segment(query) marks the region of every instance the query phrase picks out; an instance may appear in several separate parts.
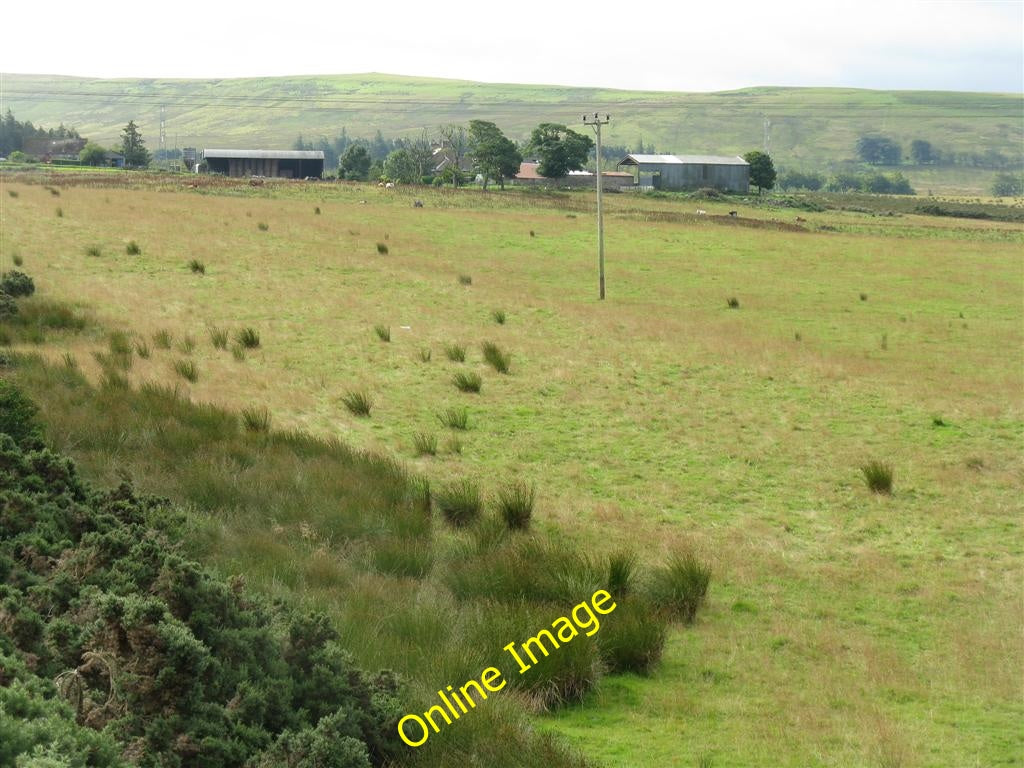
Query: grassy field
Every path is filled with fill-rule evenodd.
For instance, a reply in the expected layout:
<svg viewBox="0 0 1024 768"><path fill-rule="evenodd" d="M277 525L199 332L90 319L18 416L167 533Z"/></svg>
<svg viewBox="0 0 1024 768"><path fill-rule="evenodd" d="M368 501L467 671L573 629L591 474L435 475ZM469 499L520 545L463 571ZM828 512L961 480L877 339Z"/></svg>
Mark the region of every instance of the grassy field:
<svg viewBox="0 0 1024 768"><path fill-rule="evenodd" d="M578 123L580 114L597 110L613 114L604 140L610 145L654 144L659 151L684 154L740 154L763 146L764 116L771 120L770 150L778 168L829 171L835 163L855 157L856 139L865 134L884 134L901 142L908 157L912 139L925 139L944 152L981 152L992 149L1020 162L1022 95L974 93L766 87L714 93L652 92L488 83L368 74L215 80L106 80L38 75L4 74L4 100L19 119L54 128L61 122L104 144L118 143L123 125L134 119L154 150L161 105L166 107L168 145L290 148L296 137L335 139L344 127L351 137L372 137L379 128L387 136L418 137L424 128L433 131L442 124L480 119L495 121L512 139L525 140L540 122ZM901 169L920 192L987 195L995 172L982 169L909 167Z"/></svg>
<svg viewBox="0 0 1024 768"><path fill-rule="evenodd" d="M749 766L926 766L1023 764L1021 535L1022 227L1014 223L849 211L817 213L741 205L736 221L725 215L733 202L693 202L610 196L607 220L608 301L596 302L595 231L589 196L376 189L368 186L286 185L189 188L171 179L153 188L64 185L56 196L41 186L4 181L2 269L18 254L43 295L80 301L103 327L196 340L193 352L155 349L126 373L131 380L177 383L194 399L230 407L266 406L276 425L334 437L397 457L436 484L467 477L484 479L487 492L507 477L536 482L539 523L597 553L632 544L654 563L675 547L693 547L714 564L710 602L692 629L671 633L662 665L654 675L606 678L585 704L537 719L539 729L563 734L598 763L614 766ZM106 341L88 333L38 347L54 359L69 350L93 380L100 374L93 355ZM209 327L236 331L248 325L260 332L261 346L236 358L210 344ZM892 496L868 491L860 467L876 459L895 471ZM455 450L436 413L465 405L470 421ZM370 419L355 418L341 400L349 390L366 390L375 402ZM509 375L498 374L482 360L485 340L511 354ZM211 557L260 573L260 558L232 556L225 540ZM459 370L482 377L479 394L460 393L451 382ZM90 461L89 470L109 483L118 479L118 459ZM440 438L437 456L415 456L418 432ZM194 384L176 374L172 364L186 356L198 369ZM466 363L448 361L444 345L465 345ZM381 341L374 326L390 329L390 342Z"/></svg>

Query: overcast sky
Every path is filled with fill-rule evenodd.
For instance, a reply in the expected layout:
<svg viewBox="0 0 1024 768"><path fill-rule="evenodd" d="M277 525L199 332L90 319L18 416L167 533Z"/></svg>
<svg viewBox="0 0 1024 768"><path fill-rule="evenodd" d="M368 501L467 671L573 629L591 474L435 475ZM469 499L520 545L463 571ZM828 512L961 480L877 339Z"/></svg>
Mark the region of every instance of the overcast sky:
<svg viewBox="0 0 1024 768"><path fill-rule="evenodd" d="M377 72L490 81L688 91L722 90L757 85L817 86L1018 92L1024 91L1024 0L746 1L688 3L681 0L651 0L639 3L465 0L369 2L365 0L308 1L297 4L221 4L188 0L158 5L94 0L88 3L50 3L41 7L18 1L5 6L0 71L109 77L226 77Z"/></svg>

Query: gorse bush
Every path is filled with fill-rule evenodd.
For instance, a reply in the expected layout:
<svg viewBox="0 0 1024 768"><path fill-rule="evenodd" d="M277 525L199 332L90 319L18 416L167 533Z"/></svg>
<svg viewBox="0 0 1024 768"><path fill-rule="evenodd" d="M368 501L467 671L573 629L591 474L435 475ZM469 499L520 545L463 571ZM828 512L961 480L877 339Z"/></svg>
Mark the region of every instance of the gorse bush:
<svg viewBox="0 0 1024 768"><path fill-rule="evenodd" d="M479 489L476 484L468 480L463 480L452 483L437 490L434 496L434 504L448 523L456 527L462 527L470 525L479 518L482 508L482 502Z"/></svg>
<svg viewBox="0 0 1024 768"><path fill-rule="evenodd" d="M34 282L30 276L22 272L16 270L12 270L4 273L0 279L0 292L5 293L14 298L27 297L32 295L35 291L35 287Z"/></svg>
<svg viewBox="0 0 1024 768"><path fill-rule="evenodd" d="M376 325L374 328L375 333L380 340L386 342L390 342L391 338L390 327L382 325Z"/></svg>
<svg viewBox="0 0 1024 768"><path fill-rule="evenodd" d="M535 498L535 487L522 482L511 482L500 488L497 494L497 505L500 516L510 530L525 530L529 528L532 517Z"/></svg>
<svg viewBox="0 0 1024 768"><path fill-rule="evenodd" d="M891 465L877 461L871 461L861 467L861 471L868 487L871 491L878 494L889 495L892 493L893 481L893 470Z"/></svg>
<svg viewBox="0 0 1024 768"><path fill-rule="evenodd" d="M342 396L342 401L345 406L352 414L363 417L369 417L373 403L372 399L369 394L362 390L348 392Z"/></svg>
<svg viewBox="0 0 1024 768"><path fill-rule="evenodd" d="M468 429L468 412L466 408L461 408L449 407L437 414L437 416L442 425L454 429L463 431Z"/></svg>
<svg viewBox="0 0 1024 768"><path fill-rule="evenodd" d="M482 350L484 358L498 373L507 374L509 371L511 356L507 353L503 351L493 342L487 341L482 343Z"/></svg>
<svg viewBox="0 0 1024 768"><path fill-rule="evenodd" d="M191 383L196 383L199 377L198 368L192 360L184 359L180 359L174 362L173 367L176 373Z"/></svg>
<svg viewBox="0 0 1024 768"><path fill-rule="evenodd" d="M652 573L649 588L650 601L657 607L679 618L686 623L692 623L699 607L703 604L710 584L711 572L709 567L703 563L691 552L673 554L666 564Z"/></svg>
<svg viewBox="0 0 1024 768"><path fill-rule="evenodd" d="M470 372L459 372L454 375L452 380L457 389L463 392L470 393L478 393L482 386L482 379L478 374Z"/></svg>
<svg viewBox="0 0 1024 768"><path fill-rule="evenodd" d="M238 331L235 336L236 342L242 347L246 349L252 349L260 347L261 342L259 333L254 329L249 326Z"/></svg>
<svg viewBox="0 0 1024 768"><path fill-rule="evenodd" d="M464 345L454 344L445 344L444 348L446 356L450 361L457 362L464 362L466 357L466 348Z"/></svg>

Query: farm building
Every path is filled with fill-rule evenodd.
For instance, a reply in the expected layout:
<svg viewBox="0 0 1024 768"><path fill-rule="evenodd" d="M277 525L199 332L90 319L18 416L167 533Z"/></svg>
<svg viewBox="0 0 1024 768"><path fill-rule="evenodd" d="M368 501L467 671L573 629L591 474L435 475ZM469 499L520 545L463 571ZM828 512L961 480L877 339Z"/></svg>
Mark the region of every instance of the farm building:
<svg viewBox="0 0 1024 768"><path fill-rule="evenodd" d="M629 167L637 169L634 184L641 187L650 186L655 189L680 190L708 187L726 191L749 193L749 164L739 156L670 155L630 154L618 163L618 167Z"/></svg>
<svg viewBox="0 0 1024 768"><path fill-rule="evenodd" d="M535 186L581 187L595 187L595 174L588 171L570 171L568 175L560 178L548 178L540 175L538 171L539 162L522 162L513 182L518 185ZM629 173L615 172L602 172L602 186L604 190L617 191L625 187L632 187L634 183L633 175Z"/></svg>
<svg viewBox="0 0 1024 768"><path fill-rule="evenodd" d="M324 152L318 151L244 150L222 149L204 149L202 154L209 171L232 177L251 176L258 176L288 178L303 178L307 177L322 178L324 169Z"/></svg>

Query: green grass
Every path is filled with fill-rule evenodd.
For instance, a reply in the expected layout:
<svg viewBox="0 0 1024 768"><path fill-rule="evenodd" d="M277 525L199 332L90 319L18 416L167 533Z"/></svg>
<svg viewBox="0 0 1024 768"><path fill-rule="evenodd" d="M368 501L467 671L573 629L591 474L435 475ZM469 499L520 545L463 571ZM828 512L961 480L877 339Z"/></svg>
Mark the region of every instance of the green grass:
<svg viewBox="0 0 1024 768"><path fill-rule="evenodd" d="M700 201L710 214L698 225L686 200L608 195L605 214L608 299L597 302L591 194L415 190L432 215L415 217L400 189L392 201L366 186L294 184L255 193L242 184L196 194L155 178L128 189L72 187L72 219L56 220L48 194L15 180L20 198L7 208L3 252L47 253L30 261L40 294L82 301L104 318L147 336L164 327L178 339L207 325L263 328L275 340L245 365L197 351L203 377L188 389L202 402L266 403L279 429L300 428L406 458L412 433L438 428L435 414L455 400L448 368L420 364L414 351L446 339L495 339L516 354L516 376L490 378L457 454L440 442L438 460L419 462L435 488L469 475L490 495L496 478L535 480L544 520L527 537L555 524L595 559L597 586L609 582L607 553L623 541L644 555L626 600L644 596L652 565L690 547L713 567L713 584L691 627L673 624L652 676L606 677L585 704L531 721L536 730L564 735L606 766L693 764L710 753L716 765L877 765L895 754L908 766L1012 765L1020 752L1021 686L1019 559L1020 517L1016 449L1024 433L1024 380L1011 351L1022 347L1021 230L1011 222L846 210L810 212L731 201ZM329 473L253 465L252 448L177 460L189 474L180 486L155 475L161 423L132 413L113 427L53 430L82 453L97 445L93 468L116 485L127 461L137 484L207 502L241 492L251 516L213 515L210 551L227 571L280 590L283 597L307 594L350 619L380 626L378 607L385 598L395 611L376 643L346 638L367 667L416 669L427 701L441 684L494 657L478 634L454 642L454 627L469 626L448 603L393 581L337 598L372 565L273 534L272 507L289 533L311 513L299 480ZM442 531L428 581L451 570L450 553L475 553L504 526L490 508L470 530ZM366 330L394 306L413 322L393 355ZM109 242L113 231L153 244L137 257L83 258L85 244ZM387 400L371 420L351 418L338 396L356 381ZM871 494L859 469L873 456L891 462L898 472L892 497ZM95 382L91 330L74 342L48 331L41 352L73 352ZM474 661L415 660L406 627ZM244 209L261 219L301 218L305 225L288 237L258 237ZM175 384L168 357L154 349L155 363L125 373L134 385L150 376ZM181 267L192 255L218 265L216 280L181 280ZM515 584L512 571L481 556L478 582ZM366 258L383 231L402 246L399 261ZM77 401L74 389L44 404L47 418L61 421ZM325 502L312 513L337 543L345 529ZM579 599L564 580L545 590L570 606ZM500 330L488 316L496 305L516 313ZM480 711L480 749L497 724ZM213 483L221 461L244 474ZM339 218L359 221L360 236L329 224ZM807 232L784 230L797 214L809 218ZM475 277L471 291L454 282L459 269ZM208 445L199 427L181 446ZM200 229L186 237L177 224L196 219ZM735 292L743 309L729 312L723 300ZM311 217L313 204L330 205L331 216ZM496 598L481 592L457 609ZM951 426L933 427L935 413Z"/></svg>

